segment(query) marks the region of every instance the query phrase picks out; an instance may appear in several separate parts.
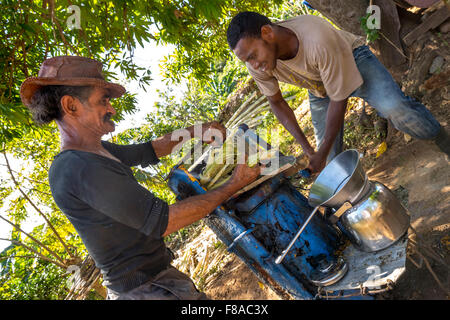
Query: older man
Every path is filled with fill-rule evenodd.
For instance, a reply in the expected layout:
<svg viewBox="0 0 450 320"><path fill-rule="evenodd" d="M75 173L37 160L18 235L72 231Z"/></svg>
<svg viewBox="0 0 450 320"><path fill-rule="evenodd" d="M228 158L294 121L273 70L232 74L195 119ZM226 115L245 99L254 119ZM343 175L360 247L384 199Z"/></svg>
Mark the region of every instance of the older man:
<svg viewBox="0 0 450 320"><path fill-rule="evenodd" d="M205 295L197 291L191 279L171 266L172 255L164 244L163 237L204 217L243 187L256 179L260 171L259 167L250 168L245 165L238 165L228 183L212 191L169 205L141 186L134 177L130 167L140 165L144 167L158 162L160 157L170 154L175 146L179 144L179 139L172 139L171 133L147 143L128 145L119 145L100 140L102 136L114 131L115 126L111 118L116 112L109 101L126 93L121 85L106 82L102 75L102 65L97 61L81 57L62 56L46 60L42 65L38 77L28 79L21 85L21 100L31 111L36 122L42 125L55 120L59 129L61 141L61 152L55 157L49 172L50 187L55 201L74 226L96 264L102 271L104 282L108 289L108 299L205 299ZM210 129L225 130L220 124L213 122L203 125L203 132ZM194 133L193 126L187 129L193 138Z"/></svg>
<svg viewBox="0 0 450 320"><path fill-rule="evenodd" d="M263 94L267 96L272 110L281 123L299 143L310 160L309 169L313 172L320 172L328 161L342 151L343 124L348 98L353 96L362 98L375 108L382 117L389 119L395 128L408 134L417 139L432 139L443 152L450 155L450 140L447 133L424 105L404 95L389 73L364 43L364 39L334 27L324 19L310 15L296 17L288 20L272 23L266 16L253 12L243 12L236 15L231 21L227 31L227 39L230 47L238 58L243 61ZM316 152L310 145L298 124L292 111L280 92L278 81L288 83L308 89L312 121L318 148Z"/></svg>

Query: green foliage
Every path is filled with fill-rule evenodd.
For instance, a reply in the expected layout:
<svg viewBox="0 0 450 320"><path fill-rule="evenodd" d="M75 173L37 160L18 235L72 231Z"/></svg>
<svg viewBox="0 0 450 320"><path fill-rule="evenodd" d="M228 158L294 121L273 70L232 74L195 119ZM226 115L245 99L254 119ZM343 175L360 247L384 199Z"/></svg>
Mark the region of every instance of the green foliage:
<svg viewBox="0 0 450 320"><path fill-rule="evenodd" d="M212 100L211 103L222 107L228 97L234 90L236 87L237 83L236 79L238 75L239 69L238 67L228 67L228 70L225 71L217 69L212 69L214 70L209 82L207 84L205 91Z"/></svg>
<svg viewBox="0 0 450 320"><path fill-rule="evenodd" d="M44 59L60 55L79 55L93 58L99 60L106 66L105 73L107 79L113 80L117 78L113 68L119 69L128 79L138 79L142 86L148 85L150 80L148 71L134 63L132 50L136 45L136 41L140 42L150 40L150 35L147 31L152 22L141 14L142 8L129 9L126 1L85 1L79 5L81 12L81 29L70 30L65 23L71 14L66 11L72 1L19 1L6 0L1 2L0 13L2 22L0 34L1 45L0 50L0 67L2 71L0 77L0 149L8 142L14 141L30 131L39 131L30 120L30 115L28 111L21 103L19 93L21 83L28 77L37 75L39 67ZM118 107L119 119L122 111L129 111L135 108L131 99L123 99L123 103Z"/></svg>
<svg viewBox="0 0 450 320"><path fill-rule="evenodd" d="M160 32L154 35L162 43L173 43L176 47L175 51L163 61L166 78L179 82L184 78L188 77L206 80L212 71L209 67L211 63L216 64L228 59L230 54L226 40L226 29L232 17L240 11L254 11L269 15L273 12L274 7L283 1L278 0L266 1L252 0L248 1L220 0L181 1L177 0L165 5L161 12L160 19L156 24Z"/></svg>
<svg viewBox="0 0 450 320"><path fill-rule="evenodd" d="M62 269L46 261L34 261L37 259L23 258L20 256L21 250L6 250L7 253L15 252L19 258L11 258L3 260L1 268L0 285L0 300L50 300L63 299L67 293L66 283L67 278ZM26 253L22 249L22 254ZM1 253L0 258L4 255Z"/></svg>
<svg viewBox="0 0 450 320"><path fill-rule="evenodd" d="M65 296L67 288L64 275L65 269L60 265L68 265L71 257L82 257L85 253L84 246L73 227L57 207L53 200L47 179L49 168L54 156L59 152L59 142L56 125L52 124L41 128L35 127L23 133L21 138L4 146L6 153L0 155L3 167L7 164L6 159L9 159L9 167L5 167L6 176L2 176L0 209L2 210L2 217L9 220L20 227L32 218L44 215L48 218L48 223L39 222L29 234L40 242L40 244L16 230L12 231L11 240L16 241L14 246L10 247L0 255L1 262L0 281L0 299L61 299ZM16 163L12 163L13 157L24 162L19 168ZM50 224L63 240L64 244L58 239L54 231L50 228ZM56 257L43 247L44 246L55 253ZM45 260L41 257L47 257L51 261ZM7 223L2 220L2 224Z"/></svg>
<svg viewBox="0 0 450 320"><path fill-rule="evenodd" d="M372 13L367 13L367 15L360 18L361 23L361 27L367 36L367 39L369 43L374 41L378 39L380 35L378 29L369 28L368 25L368 20L372 15Z"/></svg>

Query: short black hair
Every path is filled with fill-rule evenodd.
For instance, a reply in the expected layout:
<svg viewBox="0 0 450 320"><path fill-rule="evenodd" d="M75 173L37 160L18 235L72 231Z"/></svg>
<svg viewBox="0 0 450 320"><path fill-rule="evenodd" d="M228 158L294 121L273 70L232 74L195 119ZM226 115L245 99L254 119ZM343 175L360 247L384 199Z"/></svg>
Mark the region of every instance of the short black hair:
<svg viewBox="0 0 450 320"><path fill-rule="evenodd" d="M41 125L47 124L54 120L61 120L63 115L61 103L61 98L66 95L68 95L79 99L80 101L85 102L89 97L93 88L92 86L76 86L54 85L47 85L39 88L33 95L29 108L32 114L33 119L36 124Z"/></svg>
<svg viewBox="0 0 450 320"><path fill-rule="evenodd" d="M258 13L246 11L237 14L231 21L228 27L227 32L227 40L230 47L233 51L240 39L246 37L261 38L261 27L268 24L270 25L274 24L267 17Z"/></svg>

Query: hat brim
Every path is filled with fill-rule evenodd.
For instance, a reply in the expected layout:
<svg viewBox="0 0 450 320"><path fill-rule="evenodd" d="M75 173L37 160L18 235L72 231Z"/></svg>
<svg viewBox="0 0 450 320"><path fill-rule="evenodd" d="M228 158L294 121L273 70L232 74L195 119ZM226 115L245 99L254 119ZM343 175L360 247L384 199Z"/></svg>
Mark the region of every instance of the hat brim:
<svg viewBox="0 0 450 320"><path fill-rule="evenodd" d="M22 101L25 106L30 107L32 97L37 90L43 86L54 85L77 86L92 86L105 88L109 90L112 98L117 98L123 95L127 91L124 87L118 84L111 83L101 79L89 78L46 78L32 77L26 79L22 84L20 90L20 96Z"/></svg>

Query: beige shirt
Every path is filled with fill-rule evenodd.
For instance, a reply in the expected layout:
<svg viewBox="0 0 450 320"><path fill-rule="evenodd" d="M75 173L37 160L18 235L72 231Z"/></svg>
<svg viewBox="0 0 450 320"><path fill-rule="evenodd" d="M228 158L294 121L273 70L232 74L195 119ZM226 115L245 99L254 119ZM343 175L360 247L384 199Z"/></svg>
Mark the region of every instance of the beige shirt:
<svg viewBox="0 0 450 320"><path fill-rule="evenodd" d="M337 101L344 100L364 82L356 65L352 52L355 48L364 44L364 38L357 36L345 31L336 29L324 19L311 15L302 15L276 24L288 28L294 32L299 40L298 54L294 58L287 60L278 59L275 70L265 72L253 69L250 64L246 63L247 68L263 94L270 97L276 94L279 90L279 81L299 86L308 89L317 97L328 97L332 100Z"/></svg>

